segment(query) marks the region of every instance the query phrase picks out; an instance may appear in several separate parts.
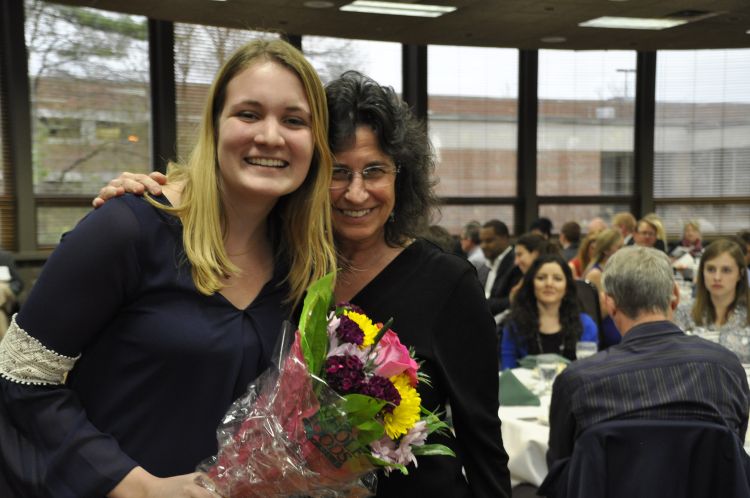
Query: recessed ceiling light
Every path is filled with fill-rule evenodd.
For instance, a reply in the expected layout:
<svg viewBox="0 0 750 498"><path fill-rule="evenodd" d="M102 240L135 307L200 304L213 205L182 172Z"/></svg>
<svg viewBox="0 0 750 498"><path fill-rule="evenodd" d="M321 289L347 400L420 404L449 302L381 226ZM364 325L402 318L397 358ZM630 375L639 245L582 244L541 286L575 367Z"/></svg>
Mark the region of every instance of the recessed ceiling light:
<svg viewBox="0 0 750 498"><path fill-rule="evenodd" d="M640 18L620 17L612 17L604 16L577 24L582 27L608 28L619 29L636 29L659 30L673 27L688 23L688 20L672 19Z"/></svg>
<svg viewBox="0 0 750 498"><path fill-rule="evenodd" d="M455 11L457 7L420 4L412 4L365 0L356 0L339 8L342 11L380 14L425 17L435 18L447 13Z"/></svg>
<svg viewBox="0 0 750 498"><path fill-rule="evenodd" d="M541 41L545 43L562 43L567 41L567 37L557 36L549 36L541 38Z"/></svg>
<svg viewBox="0 0 750 498"><path fill-rule="evenodd" d="M304 2L303 6L310 8L321 9L334 7L334 2L325 0L311 0Z"/></svg>
<svg viewBox="0 0 750 498"><path fill-rule="evenodd" d="M750 29L746 31L746 34L750 35Z"/></svg>

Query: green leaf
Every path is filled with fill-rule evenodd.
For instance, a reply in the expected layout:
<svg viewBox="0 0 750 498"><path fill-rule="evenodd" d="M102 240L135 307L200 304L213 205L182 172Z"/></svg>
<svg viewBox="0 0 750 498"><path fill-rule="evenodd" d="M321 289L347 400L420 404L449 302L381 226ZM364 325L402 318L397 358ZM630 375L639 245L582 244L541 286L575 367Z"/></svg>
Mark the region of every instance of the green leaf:
<svg viewBox="0 0 750 498"><path fill-rule="evenodd" d="M441 444L424 444L426 445L412 447L412 453L415 455L427 455L432 456L437 455L450 456L454 457L456 456L453 450L446 446Z"/></svg>
<svg viewBox="0 0 750 498"><path fill-rule="evenodd" d="M365 422L373 420L376 414L385 406L386 402L366 395L356 394L348 394L344 396L344 409L347 414L348 419L355 425Z"/></svg>
<svg viewBox="0 0 750 498"><path fill-rule="evenodd" d="M370 455L369 458L371 462L375 465L379 467L387 467L399 470L404 476L409 474L407 469L405 465L389 462L381 459L374 456Z"/></svg>
<svg viewBox="0 0 750 498"><path fill-rule="evenodd" d="M300 320L301 346L304 357L310 371L314 375L318 375L325 361L328 346L327 323L327 315L333 299L333 273L329 273L313 283L308 287Z"/></svg>
<svg viewBox="0 0 750 498"><path fill-rule="evenodd" d="M382 438L385 432L384 426L374 420L362 423L355 426L357 429L357 434L356 439L364 448L372 442Z"/></svg>

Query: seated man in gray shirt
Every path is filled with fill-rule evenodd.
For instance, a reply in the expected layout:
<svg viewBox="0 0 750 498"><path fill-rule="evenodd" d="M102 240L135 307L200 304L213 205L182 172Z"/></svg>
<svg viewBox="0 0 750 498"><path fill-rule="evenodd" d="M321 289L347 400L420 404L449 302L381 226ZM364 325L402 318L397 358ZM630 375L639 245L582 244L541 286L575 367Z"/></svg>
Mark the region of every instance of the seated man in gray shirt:
<svg viewBox="0 0 750 498"><path fill-rule="evenodd" d="M554 384L550 409L550 437L547 458L550 465L556 461L571 456L577 438L584 430L600 422L618 419L635 419L709 421L725 425L744 440L747 427L750 396L745 372L736 355L718 344L693 336L688 336L669 320L679 300L679 291L673 280L669 259L663 252L646 247L630 246L615 253L607 263L603 276L605 306L623 336L622 342L589 358L571 363L557 378Z"/></svg>

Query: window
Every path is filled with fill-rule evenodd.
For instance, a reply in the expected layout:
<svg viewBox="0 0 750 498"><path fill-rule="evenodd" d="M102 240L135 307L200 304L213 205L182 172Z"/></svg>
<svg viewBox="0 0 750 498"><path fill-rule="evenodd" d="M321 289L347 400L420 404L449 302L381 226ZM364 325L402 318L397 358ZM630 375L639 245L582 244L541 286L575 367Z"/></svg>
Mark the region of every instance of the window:
<svg viewBox="0 0 750 498"><path fill-rule="evenodd" d="M437 174L439 178L437 192L440 196L457 197L515 197L517 193L516 154L517 139L518 51L512 49L462 47L454 46L428 46L428 117L430 137L437 153ZM513 223L512 217L502 220L511 227ZM497 216L477 218L482 222ZM460 227L472 217L460 222Z"/></svg>
<svg viewBox="0 0 750 498"><path fill-rule="evenodd" d="M727 234L747 227L750 209L750 104L748 85L750 78L750 49L733 49L729 50L659 51L657 58L654 181L654 198L657 213L663 217L668 233L676 236L682 233L682 227L687 220L696 219L701 223L704 233Z"/></svg>
<svg viewBox="0 0 750 498"><path fill-rule="evenodd" d="M583 234L587 231L587 226L590 221L596 217L600 217L605 220L611 220L612 216L616 213L630 210L630 206L613 204L545 204L539 206L539 216L549 218L553 223L553 233L559 233L561 226L569 221L573 221L578 222L581 226Z"/></svg>
<svg viewBox="0 0 750 498"><path fill-rule="evenodd" d="M254 39L261 38L277 37L277 35L237 29L192 24L174 23L174 47L175 69L177 156L179 161L186 161L196 141L196 134L199 128L206 99L212 82L219 68L232 54L236 49Z"/></svg>
<svg viewBox="0 0 750 498"><path fill-rule="evenodd" d="M632 193L632 169L636 56L635 52L539 50L539 62L537 172L537 193L542 196L627 195Z"/></svg>
<svg viewBox="0 0 750 498"><path fill-rule="evenodd" d="M492 219L497 219L504 222L508 227L511 232L513 232L514 222L514 207L509 205L445 205L440 207L440 213L432 222L445 228L452 234L461 234L464 225L470 221L477 221L481 224Z"/></svg>
<svg viewBox="0 0 750 498"><path fill-rule="evenodd" d="M31 98L33 182L37 204L38 244L51 246L81 213L79 208L59 205L55 198L79 197L87 201L104 183L124 170L142 172L150 170L150 118L147 21L145 17L126 15L88 8L71 7L33 0L26 0L26 24L25 29Z"/></svg>
<svg viewBox="0 0 750 498"><path fill-rule="evenodd" d="M0 84L0 248L7 250L15 249L15 245L14 186L12 182L13 174L10 158L9 142L6 138L5 134L8 129L6 105L8 101L3 89L4 85ZM4 39L0 39L0 62L5 55ZM0 63L0 81L3 79L2 69L4 65Z"/></svg>
<svg viewBox="0 0 750 498"><path fill-rule="evenodd" d="M402 46L398 43L347 39L315 36L304 36L301 41L304 54L316 70L324 83L330 82L346 70L356 70L370 77L382 85L391 86L399 95L402 90L402 73L401 56Z"/></svg>

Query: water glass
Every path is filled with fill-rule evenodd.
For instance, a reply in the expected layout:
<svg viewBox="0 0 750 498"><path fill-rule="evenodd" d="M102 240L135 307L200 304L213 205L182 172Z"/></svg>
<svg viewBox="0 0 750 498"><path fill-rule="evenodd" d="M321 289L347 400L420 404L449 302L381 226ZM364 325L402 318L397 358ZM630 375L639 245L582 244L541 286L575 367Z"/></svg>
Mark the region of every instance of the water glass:
<svg viewBox="0 0 750 498"><path fill-rule="evenodd" d="M576 344L576 359L581 360L592 356L597 353L597 345L595 342L587 341L581 341Z"/></svg>
<svg viewBox="0 0 750 498"><path fill-rule="evenodd" d="M553 381L557 373L558 365L559 361L557 355L551 354L541 354L537 356L537 367L542 384L542 394L551 391Z"/></svg>

